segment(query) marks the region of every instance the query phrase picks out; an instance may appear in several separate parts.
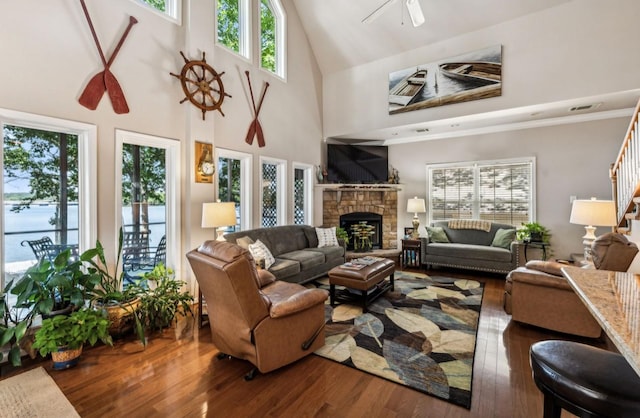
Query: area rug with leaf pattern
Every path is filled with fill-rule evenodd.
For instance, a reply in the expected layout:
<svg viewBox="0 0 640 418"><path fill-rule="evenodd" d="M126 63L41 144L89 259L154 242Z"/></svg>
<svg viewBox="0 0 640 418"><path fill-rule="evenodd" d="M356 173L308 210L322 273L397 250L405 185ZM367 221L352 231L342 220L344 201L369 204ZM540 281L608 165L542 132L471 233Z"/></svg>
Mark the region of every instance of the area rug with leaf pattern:
<svg viewBox="0 0 640 418"><path fill-rule="evenodd" d="M404 272L395 272L395 291L388 291L368 307L369 313L362 313L362 308L347 304L326 305L326 315L325 346L314 352L318 355L429 394L463 407L470 408L472 376L476 337L484 285L476 281ZM328 288L328 277L317 282L321 288Z"/></svg>

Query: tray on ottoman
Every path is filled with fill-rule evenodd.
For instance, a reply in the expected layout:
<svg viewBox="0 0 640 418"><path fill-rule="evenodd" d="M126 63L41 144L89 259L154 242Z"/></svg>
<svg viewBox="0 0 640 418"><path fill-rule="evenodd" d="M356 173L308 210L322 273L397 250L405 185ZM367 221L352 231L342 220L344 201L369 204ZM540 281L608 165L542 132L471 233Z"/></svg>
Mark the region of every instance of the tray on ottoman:
<svg viewBox="0 0 640 418"><path fill-rule="evenodd" d="M328 272L330 287L330 302L333 307L336 301L340 302L347 303L359 300L364 312L367 312L369 304L389 289L394 290L394 283L395 263L388 259L378 259L369 264L361 267L357 265L353 266L351 263L333 268ZM355 294L349 291L336 293L336 285L343 286L352 291L356 291ZM384 280L389 277L388 281Z"/></svg>

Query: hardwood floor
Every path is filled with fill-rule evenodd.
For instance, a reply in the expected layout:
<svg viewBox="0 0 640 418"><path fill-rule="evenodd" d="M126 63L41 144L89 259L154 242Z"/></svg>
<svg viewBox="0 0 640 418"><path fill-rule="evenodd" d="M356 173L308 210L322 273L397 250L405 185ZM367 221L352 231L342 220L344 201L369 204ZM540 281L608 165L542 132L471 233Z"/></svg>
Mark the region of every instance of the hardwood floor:
<svg viewBox="0 0 640 418"><path fill-rule="evenodd" d="M529 366L528 351L531 343L545 339L571 339L610 348L605 340L579 339L513 323L502 309L504 278L500 276L474 275L437 269L429 274L470 278L486 283L480 318L474 367L471 411L405 387L313 355L307 357L296 363L246 382L242 377L252 368L249 363L238 360L220 360L216 359L217 349L212 345L208 326L196 331L193 339L177 341L168 333L151 339L146 349L131 341L119 341L114 348L102 346L85 350L78 367L63 371L53 371L49 362L40 363L49 373L82 417L389 417L506 417L542 417L542 397L532 380ZM573 416L563 411L563 417Z"/></svg>

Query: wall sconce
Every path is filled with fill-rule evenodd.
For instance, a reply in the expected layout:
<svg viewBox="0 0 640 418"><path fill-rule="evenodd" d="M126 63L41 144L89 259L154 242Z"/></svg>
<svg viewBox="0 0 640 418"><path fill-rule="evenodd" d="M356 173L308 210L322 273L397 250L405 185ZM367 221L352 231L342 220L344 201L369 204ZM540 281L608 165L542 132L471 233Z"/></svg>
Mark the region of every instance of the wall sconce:
<svg viewBox="0 0 640 418"><path fill-rule="evenodd" d="M213 179L215 171L215 164L213 156L213 148L212 144L204 143L196 141L195 144L195 181L198 183L213 183Z"/></svg>

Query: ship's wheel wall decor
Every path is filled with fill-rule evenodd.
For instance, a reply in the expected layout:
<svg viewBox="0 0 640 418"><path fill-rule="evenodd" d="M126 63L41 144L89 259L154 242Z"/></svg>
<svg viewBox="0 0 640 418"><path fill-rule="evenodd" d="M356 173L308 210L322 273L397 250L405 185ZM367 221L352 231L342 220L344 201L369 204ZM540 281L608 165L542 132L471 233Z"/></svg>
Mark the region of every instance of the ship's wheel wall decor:
<svg viewBox="0 0 640 418"><path fill-rule="evenodd" d="M173 76L179 79L185 96L180 102L181 104L188 100L194 105L202 111L202 118L205 119L205 113L208 111L218 110L224 116L221 107L225 97L233 97L224 91L224 86L221 79L224 72L218 73L206 62L204 51L201 60L188 60L182 51L180 52L181 56L185 62L180 74L169 73Z"/></svg>

